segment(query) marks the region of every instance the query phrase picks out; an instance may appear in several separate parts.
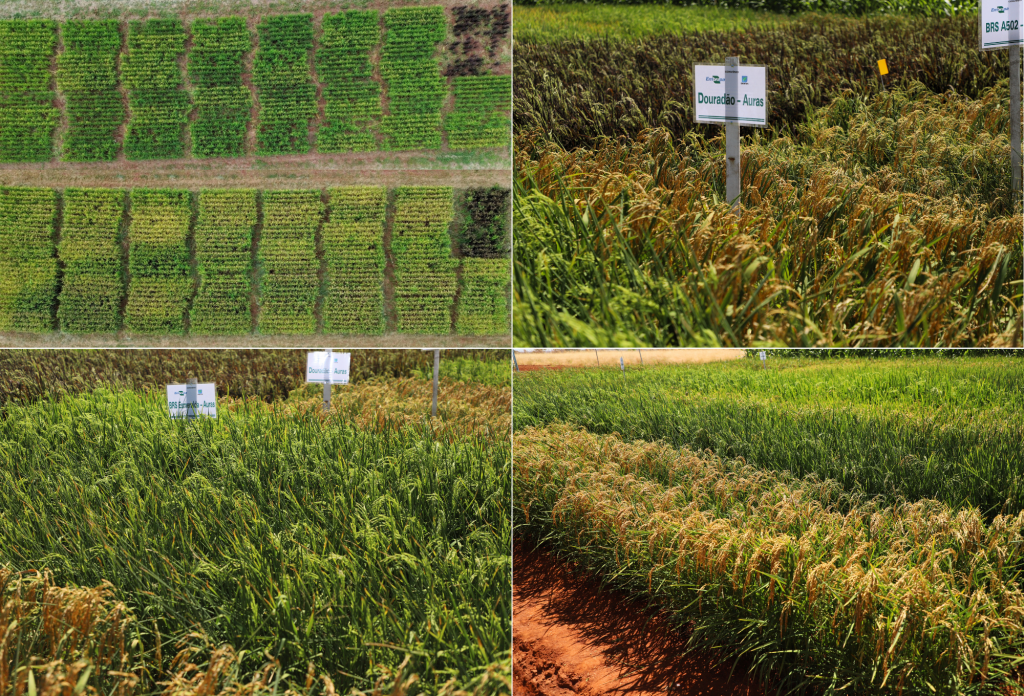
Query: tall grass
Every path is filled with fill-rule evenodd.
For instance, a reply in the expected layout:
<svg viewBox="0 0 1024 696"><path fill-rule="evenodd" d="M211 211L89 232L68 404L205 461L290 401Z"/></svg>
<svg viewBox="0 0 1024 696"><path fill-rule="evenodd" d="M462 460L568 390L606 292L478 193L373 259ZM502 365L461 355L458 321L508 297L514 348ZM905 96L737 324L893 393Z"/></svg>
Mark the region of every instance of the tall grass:
<svg viewBox="0 0 1024 696"><path fill-rule="evenodd" d="M635 141L604 139L596 149L565 150L545 139L519 138L515 206L515 341L523 346L606 345L854 345L859 346L1020 345L1024 323L1020 211L1011 206L1007 128L1008 88L1005 81L975 101L951 93L935 96L920 84L868 98L845 92L788 138L751 138L743 150L744 207L738 218L724 201L724 143L719 136L709 141L693 133L676 141L665 128L646 131Z"/></svg>
<svg viewBox="0 0 1024 696"><path fill-rule="evenodd" d="M827 694L1006 694L1016 687L1024 638L1024 594L1019 585L1024 537L1024 514L998 517L986 524L976 509L955 510L931 500L886 507L846 494L832 482L761 470L750 464L644 442L628 443L613 435L595 435L565 424L517 430L515 438L515 510L517 530L552 539L561 550L626 591L651 598L691 627L690 647L719 649L731 657L745 656L754 673L785 692Z"/></svg>
<svg viewBox="0 0 1024 696"><path fill-rule="evenodd" d="M696 451L710 450L723 457L740 458L759 468L834 480L843 490L863 496L881 496L885 504L934 498L954 509L976 505L988 519L1000 513L1015 515L1024 509L1024 410L1018 397L1024 390L1024 361L1020 358L995 358L909 359L887 361L772 359L770 369L762 369L757 359L700 366L657 366L621 373L616 370L568 370L555 373L526 373L516 376L515 430L560 422L571 423L601 434L617 433L630 440L662 441Z"/></svg>
<svg viewBox="0 0 1024 696"><path fill-rule="evenodd" d="M147 694L183 669L171 646L195 633L206 637L193 646L186 662L200 665L182 681L183 694L221 646L230 646L240 679L256 678L268 663L279 663L276 679L310 689L307 673L328 674L338 689L372 689L382 675L395 673L405 658L404 675L418 675L417 689L430 694L483 683L500 690L510 644L510 457L508 431L482 431L467 414L466 427L430 425L424 411L418 422L390 422L385 411L361 427L343 408L325 416L318 408L274 407L244 400L225 403L218 420L170 421L161 395L102 391L4 408L0 422L0 566L12 572L44 569L58 586L96 587L107 581L137 621L138 635L126 650L145 664L133 672ZM492 416L507 418L509 403L491 394Z"/></svg>

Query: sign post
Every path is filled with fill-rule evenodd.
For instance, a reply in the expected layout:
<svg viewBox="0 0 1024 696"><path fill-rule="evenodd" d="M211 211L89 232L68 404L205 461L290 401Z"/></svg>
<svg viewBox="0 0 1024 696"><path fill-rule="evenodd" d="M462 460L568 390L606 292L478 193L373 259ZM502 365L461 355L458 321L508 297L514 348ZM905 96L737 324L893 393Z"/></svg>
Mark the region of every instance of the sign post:
<svg viewBox="0 0 1024 696"><path fill-rule="evenodd" d="M439 362L440 350L434 350L433 377L433 392L432 401L431 418L436 417L439 385Z"/></svg>
<svg viewBox="0 0 1024 696"><path fill-rule="evenodd" d="M306 383L323 383L323 409L326 413L330 408L331 385L336 384L348 384L350 371L350 353L334 353L330 350L307 353Z"/></svg>
<svg viewBox="0 0 1024 696"><path fill-rule="evenodd" d="M1019 197L1022 184L1021 161L1021 91L1020 48L1024 41L1021 30L1021 25L1024 21L1024 2L1020 0L981 0L979 18L979 48L983 51L1009 49L1011 154L1012 184L1015 199Z"/></svg>
<svg viewBox="0 0 1024 696"><path fill-rule="evenodd" d="M169 414L172 419L183 419L192 420L202 415L217 418L216 399L216 388L214 383L197 383L197 379L191 378L184 384L174 384L166 386Z"/></svg>
<svg viewBox="0 0 1024 696"><path fill-rule="evenodd" d="M726 125L726 195L734 211L739 212L742 192L740 126L766 127L767 110L766 89L766 70L764 66L740 66L738 57L726 58L724 65L694 65L694 119L696 123L717 123Z"/></svg>

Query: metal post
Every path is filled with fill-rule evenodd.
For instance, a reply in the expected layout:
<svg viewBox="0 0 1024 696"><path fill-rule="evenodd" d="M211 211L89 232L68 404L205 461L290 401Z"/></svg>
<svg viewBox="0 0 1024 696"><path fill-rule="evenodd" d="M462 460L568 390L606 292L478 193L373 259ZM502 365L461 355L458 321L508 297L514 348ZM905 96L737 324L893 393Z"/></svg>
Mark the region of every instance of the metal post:
<svg viewBox="0 0 1024 696"><path fill-rule="evenodd" d="M435 349L434 354L433 385L433 393L431 417L436 417L437 411L437 406L439 382L439 361L440 351Z"/></svg>
<svg viewBox="0 0 1024 696"><path fill-rule="evenodd" d="M642 352L639 348L638 350L637 348L641 366L643 366Z"/></svg>
<svg viewBox="0 0 1024 696"><path fill-rule="evenodd" d="M598 368L600 366L599 359L599 354L597 349L595 347L595 356L597 363Z"/></svg>
<svg viewBox="0 0 1024 696"><path fill-rule="evenodd" d="M331 387L333 376L332 361L332 352L329 347L326 352L326 367L327 371L326 378L323 388L323 410L326 414L330 409Z"/></svg>
<svg viewBox="0 0 1024 696"><path fill-rule="evenodd" d="M741 183L741 162L740 125L736 122L726 122L726 193L728 201L732 207L733 212L739 215L740 209ZM725 66L739 69L739 57L730 57L725 59Z"/></svg>
<svg viewBox="0 0 1024 696"><path fill-rule="evenodd" d="M519 370L517 361L514 350L512 353L512 358L514 370L516 372L520 371Z"/></svg>
<svg viewBox="0 0 1024 696"><path fill-rule="evenodd" d="M191 420L197 417L197 378L189 378L186 383L186 419Z"/></svg>
<svg viewBox="0 0 1024 696"><path fill-rule="evenodd" d="M1013 196L1016 200L1021 193L1022 178L1021 163L1021 90L1020 45L1014 45L1009 48L1010 66L1010 100L1011 134L1011 156Z"/></svg>
<svg viewBox="0 0 1024 696"><path fill-rule="evenodd" d="M624 368L624 361L623 357L620 356L620 369L624 374L625 369Z"/></svg>

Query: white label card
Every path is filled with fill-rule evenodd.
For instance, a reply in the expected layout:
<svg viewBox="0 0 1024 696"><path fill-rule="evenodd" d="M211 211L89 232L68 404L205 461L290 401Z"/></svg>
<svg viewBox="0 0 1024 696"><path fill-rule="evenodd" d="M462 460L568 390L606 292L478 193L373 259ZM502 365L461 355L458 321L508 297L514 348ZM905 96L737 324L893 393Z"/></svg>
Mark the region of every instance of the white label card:
<svg viewBox="0 0 1024 696"><path fill-rule="evenodd" d="M981 51L1006 49L1012 46L1024 45L1024 38L1021 33L1022 11L1024 4L1021 0L981 0L980 4L979 23L980 47Z"/></svg>
<svg viewBox="0 0 1024 696"><path fill-rule="evenodd" d="M195 415L204 415L217 418L216 388L214 383L196 384L196 391L195 400L192 404ZM187 398L187 384L176 384L167 386L167 395L169 412L172 418L186 418L186 412L189 406Z"/></svg>
<svg viewBox="0 0 1024 696"><path fill-rule="evenodd" d="M764 351L760 351L759 353L759 357L761 361L765 361L766 359L766 352Z"/></svg>
<svg viewBox="0 0 1024 696"><path fill-rule="evenodd" d="M766 67L754 65L735 67L704 65L694 65L694 120L699 123L739 123L740 125L762 127L766 125L767 108L766 91Z"/></svg>
<svg viewBox="0 0 1024 696"><path fill-rule="evenodd" d="M327 364L328 355L327 351L319 351L307 354L306 382L322 383L329 382L333 384L348 384L349 380L350 361L351 353L330 353L331 359L330 365Z"/></svg>

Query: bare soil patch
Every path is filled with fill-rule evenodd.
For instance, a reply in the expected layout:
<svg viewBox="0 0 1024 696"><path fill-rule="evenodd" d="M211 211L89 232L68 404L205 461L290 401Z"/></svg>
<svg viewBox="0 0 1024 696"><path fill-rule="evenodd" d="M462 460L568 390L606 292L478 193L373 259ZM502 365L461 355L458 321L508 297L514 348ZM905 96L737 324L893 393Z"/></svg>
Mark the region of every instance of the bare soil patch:
<svg viewBox="0 0 1024 696"><path fill-rule="evenodd" d="M594 578L561 561L544 549L534 549L531 544L517 538L514 542L513 613L513 692L518 696L603 696L615 694L694 696L764 696L763 687L746 674L746 667L739 664L730 677L730 667L720 663L711 655L685 652L686 635L664 614L652 610L623 593L602 588Z"/></svg>

